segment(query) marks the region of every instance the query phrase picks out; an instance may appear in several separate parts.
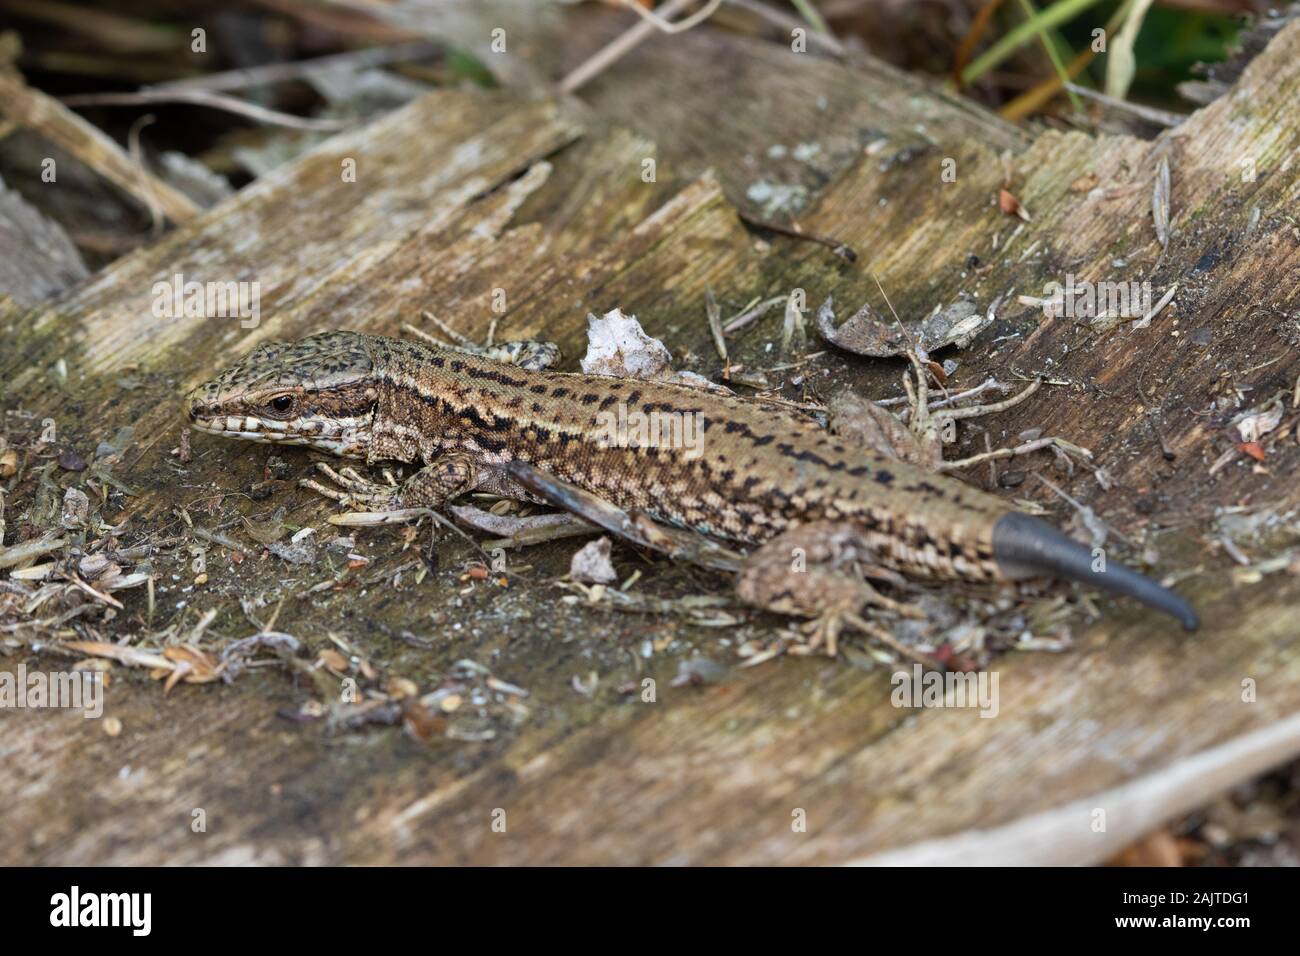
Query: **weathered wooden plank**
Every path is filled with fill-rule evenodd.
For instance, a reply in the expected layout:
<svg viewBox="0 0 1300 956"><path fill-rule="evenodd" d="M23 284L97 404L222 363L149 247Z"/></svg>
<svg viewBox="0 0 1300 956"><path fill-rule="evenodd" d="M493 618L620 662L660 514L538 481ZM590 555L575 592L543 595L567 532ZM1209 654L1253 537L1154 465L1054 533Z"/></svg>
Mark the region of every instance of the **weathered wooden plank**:
<svg viewBox="0 0 1300 956"><path fill-rule="evenodd" d="M463 206L572 139L579 128L551 103L522 108L487 97L463 97L434 93L368 127L336 137L300 161L259 179L231 199L198 219L194 229L177 231L156 245L116 264L68 300L36 316L32 327L36 334L56 325L59 346L86 354L86 373L109 373L126 361L156 360L168 350L213 335L215 322L202 316L155 315L155 284L182 273L186 281L247 281L259 283L261 311L271 315L312 294L323 281L345 282L347 270L381 259L400 241L417 232L435 236ZM241 335L241 319L235 316L210 341L234 341ZM10 390L27 388L32 375L13 379ZM355 180L346 175L355 159Z"/></svg>
<svg viewBox="0 0 1300 956"><path fill-rule="evenodd" d="M1070 804L1291 715L1300 709L1300 674L1287 610L1300 588L1292 576L1236 587L1222 558L1202 551L1210 507L1238 502L1293 505L1295 488L1238 464L1207 479L1204 464L1226 446L1204 411L1245 375L1259 395L1296 379L1295 353L1259 315L1294 311L1296 245L1282 212L1297 188L1285 159L1295 151L1300 31L1291 27L1246 74L1238 89L1159 143L1048 134L1016 158L1012 186L1035 218L1008 247L1015 224L990 204L1004 177L999 144L941 135L927 152L906 151L901 122L883 154L848 158L804 223L849 241L866 254L857 269L838 264L821 249L783 240L755 244L710 180L641 182L647 142L626 134L593 137L539 165L577 131L552 105L439 93L363 131L348 134L120 263L40 313L20 341L35 370L5 356L6 403L54 415L81 448L133 421L139 432L119 476L144 492L138 500L110 496L105 517L157 531L178 502L200 523L244 535L236 519L285 508L285 520L325 529L320 501L285 485L265 504L242 495L265 476L266 451L195 440L195 459L182 470L169 455L175 393L256 340L340 326L392 331L423 307L473 335L485 329L492 289L507 290L504 332L558 337L573 356L587 310L619 305L714 371L702 306L706 287L731 304L799 286L844 302L871 294L877 273L899 309L913 315L966 290L984 304L1010 288L1035 293L1067 269L1094 278L1122 256L1162 285L1180 281L1179 306L1144 329L1086 342L1072 325L1005 308L993 342L960 354L959 385L1011 368L1077 382L1066 401L1049 393L995 423L1009 434L1038 423L1095 448L1117 491L1105 496L1085 477L1064 485L1131 536L1160 523L1173 531L1154 539L1170 565L1206 567L1187 587L1205 613L1206 629L1190 638L1136 610L1111 604L1068 655L1010 654L996 661L1001 693L997 720L968 711L890 707L888 674L821 660L781 660L704 687L669 687L678 663L692 650L725 660L729 645L773 626L761 617L722 634L665 617L646 618L556 602L571 546L540 547L509 559L534 565L504 591L481 585L465 595L455 569L474 554L452 539L438 544L443 568L421 584L376 582L307 595L326 572L264 557L236 565L210 548L208 585L190 591L189 554L158 557L159 612L148 622L137 597L104 630L136 639L218 608L207 638L215 647L248 633L238 598L291 592L280 622L317 652L337 633L388 675L408 676L425 689L465 656L531 691L522 725L491 717L492 740L417 742L389 729L335 735L274 716L315 692L277 672L248 673L232 686L179 686L167 699L140 672L115 672L107 703L125 729L110 739L98 722L34 711L3 713L0 763L17 784L0 826L4 862L841 862ZM264 280L262 326L145 317L152 282L178 270L200 277L246 268ZM808 369L816 396L850 383L875 395L896 387L898 367L831 355ZM618 566L647 573L637 588L662 596L722 589L723 581L617 550ZM1162 258L1150 238L1148 181L1161 150L1174 156L1174 237ZM360 548L389 572L412 557L399 531L361 533ZM733 342L740 360L765 365L775 317ZM1141 429L1153 408L1178 457L1167 463ZM372 179L356 197L334 184L347 155ZM615 689L649 675L661 689L654 705ZM1109 199L1068 189L1091 169ZM1256 158L1257 182L1239 182L1238 149ZM136 364L143 386L122 392L113 377ZM70 362L66 386L43 375L56 356ZM1294 465L1294 444L1273 449L1275 471ZM1104 858L1115 839L1098 833L1087 857ZM592 698L574 692L572 680L600 676ZM659 144L660 168L690 169ZM22 658L49 669L61 659L21 650ZM190 830L193 809L207 810L208 832ZM956 182L939 178L944 156L956 158ZM1242 679L1257 682L1257 701L1242 701ZM491 829L495 809L507 811L506 834ZM796 809L807 812L807 833L791 829ZM644 658L645 639L668 645Z"/></svg>

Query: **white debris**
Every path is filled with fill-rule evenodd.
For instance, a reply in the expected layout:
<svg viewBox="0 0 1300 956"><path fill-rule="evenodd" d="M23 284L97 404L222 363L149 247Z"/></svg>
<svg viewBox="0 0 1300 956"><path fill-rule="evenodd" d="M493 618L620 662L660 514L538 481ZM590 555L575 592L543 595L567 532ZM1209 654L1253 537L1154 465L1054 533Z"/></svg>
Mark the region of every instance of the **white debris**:
<svg viewBox="0 0 1300 956"><path fill-rule="evenodd" d="M671 371L671 354L662 342L646 334L635 317L616 308L600 318L588 314L588 350L581 363L583 373L622 377L652 379Z"/></svg>
<svg viewBox="0 0 1300 956"><path fill-rule="evenodd" d="M574 580L592 583L608 584L617 580L617 575L611 563L611 543L608 537L603 537L591 541L573 555L570 568L570 575Z"/></svg>

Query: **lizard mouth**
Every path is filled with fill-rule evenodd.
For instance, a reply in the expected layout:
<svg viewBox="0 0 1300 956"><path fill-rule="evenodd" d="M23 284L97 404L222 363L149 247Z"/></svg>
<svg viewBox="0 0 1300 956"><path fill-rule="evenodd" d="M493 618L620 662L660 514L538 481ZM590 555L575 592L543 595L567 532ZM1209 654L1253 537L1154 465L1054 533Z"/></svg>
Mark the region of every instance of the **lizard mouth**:
<svg viewBox="0 0 1300 956"><path fill-rule="evenodd" d="M318 419L284 421L253 416L219 412L198 402L192 402L187 410L190 426L199 432L248 441L286 445L305 445L346 457L364 456L365 445L364 436L354 422Z"/></svg>
<svg viewBox="0 0 1300 956"><path fill-rule="evenodd" d="M188 405L187 412L191 427L202 432L247 440L268 442L287 441L295 437L290 431L289 422L265 419L259 417L224 413L198 400L191 400Z"/></svg>
<svg viewBox="0 0 1300 956"><path fill-rule="evenodd" d="M300 437L290 433L285 422L269 421L246 416L228 415L218 415L205 417L191 410L190 416L191 426L195 429L206 433L246 440L268 442L292 442Z"/></svg>

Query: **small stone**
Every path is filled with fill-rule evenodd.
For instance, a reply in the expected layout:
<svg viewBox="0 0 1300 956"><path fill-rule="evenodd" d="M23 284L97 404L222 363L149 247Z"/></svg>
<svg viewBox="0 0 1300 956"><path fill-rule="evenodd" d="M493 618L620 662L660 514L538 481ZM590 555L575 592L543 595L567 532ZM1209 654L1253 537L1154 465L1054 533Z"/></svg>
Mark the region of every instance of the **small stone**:
<svg viewBox="0 0 1300 956"><path fill-rule="evenodd" d="M122 721L116 717L109 717L104 719L103 724L103 731L110 737L116 738L121 734L123 727Z"/></svg>
<svg viewBox="0 0 1300 956"><path fill-rule="evenodd" d="M1025 473L1018 471L1009 471L999 475L999 486L1006 488L1012 488L1020 486L1025 480Z"/></svg>
<svg viewBox="0 0 1300 956"><path fill-rule="evenodd" d="M72 449L66 449L59 454L57 462L60 468L68 471L79 472L85 470L87 466L85 459Z"/></svg>
<svg viewBox="0 0 1300 956"><path fill-rule="evenodd" d="M64 528L71 530L79 529L85 526L89 512L89 498L86 493L76 488L67 488L64 495L61 521Z"/></svg>

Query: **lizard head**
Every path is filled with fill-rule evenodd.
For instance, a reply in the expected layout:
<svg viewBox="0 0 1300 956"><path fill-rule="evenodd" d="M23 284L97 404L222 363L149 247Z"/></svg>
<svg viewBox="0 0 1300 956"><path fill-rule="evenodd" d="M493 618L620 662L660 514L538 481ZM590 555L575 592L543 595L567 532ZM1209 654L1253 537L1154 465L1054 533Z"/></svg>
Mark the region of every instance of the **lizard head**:
<svg viewBox="0 0 1300 956"><path fill-rule="evenodd" d="M364 457L369 442L377 393L373 379L374 364L363 337L355 333L329 332L291 343L264 343L188 395L188 415L192 428L214 434L254 441L308 446L345 457Z"/></svg>

